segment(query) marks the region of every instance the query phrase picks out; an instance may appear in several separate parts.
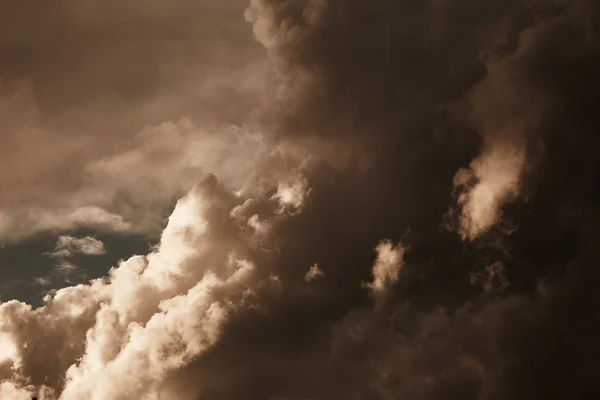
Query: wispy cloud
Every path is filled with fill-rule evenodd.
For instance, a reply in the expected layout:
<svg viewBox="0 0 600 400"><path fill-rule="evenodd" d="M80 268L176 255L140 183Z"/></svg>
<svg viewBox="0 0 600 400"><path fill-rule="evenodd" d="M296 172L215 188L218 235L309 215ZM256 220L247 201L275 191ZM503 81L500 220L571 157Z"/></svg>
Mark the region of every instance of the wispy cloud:
<svg viewBox="0 0 600 400"><path fill-rule="evenodd" d="M89 236L78 238L72 236L64 235L58 238L54 251L50 254L52 257L59 258L70 257L79 254L92 256L106 254L106 249L103 242L93 237Z"/></svg>

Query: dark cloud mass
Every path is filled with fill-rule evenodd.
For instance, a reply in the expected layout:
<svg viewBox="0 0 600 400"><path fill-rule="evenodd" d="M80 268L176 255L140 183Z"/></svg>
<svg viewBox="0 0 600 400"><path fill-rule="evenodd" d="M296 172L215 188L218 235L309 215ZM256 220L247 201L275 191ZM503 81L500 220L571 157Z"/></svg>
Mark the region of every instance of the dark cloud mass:
<svg viewBox="0 0 600 400"><path fill-rule="evenodd" d="M0 399L118 400L123 399L267 400L368 399L451 400L600 399L597 361L600 357L599 226L600 118L600 4L592 0L517 0L480 2L476 0L288 0L133 2L61 1L36 4L0 0L0 229L2 276L0 314ZM21 293L25 280L45 297L35 303L31 293ZM140 243L157 243L141 252Z"/></svg>

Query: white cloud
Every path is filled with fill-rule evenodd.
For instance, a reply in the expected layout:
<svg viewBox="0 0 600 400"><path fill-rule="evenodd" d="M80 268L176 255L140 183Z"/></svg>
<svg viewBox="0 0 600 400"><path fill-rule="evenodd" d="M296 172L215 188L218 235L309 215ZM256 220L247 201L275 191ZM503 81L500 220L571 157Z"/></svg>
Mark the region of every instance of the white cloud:
<svg viewBox="0 0 600 400"><path fill-rule="evenodd" d="M294 175L283 181L278 184L277 191L273 197L279 201L282 212L288 210L296 211L301 209L306 199L310 193L310 189L306 177Z"/></svg>
<svg viewBox="0 0 600 400"><path fill-rule="evenodd" d="M113 268L107 277L86 284L64 288L47 297L42 307L36 309L17 301L0 304L0 359L13 365L9 373L0 368L0 381L7 382L2 390L15 396L31 396L34 388L23 386L20 382L40 381L43 376L57 376L66 378L60 399L73 400L82 398L114 400L136 398L177 398L177 393L168 392L170 374L184 367L215 345L231 310L246 304L248 296L256 296L250 285L257 269L252 262L238 255L245 246L252 246L251 242L239 242L247 236L226 239L212 235L214 228L211 218L215 204L222 204L224 200L201 184L178 202L161 236L159 246L146 256L135 256ZM73 250L99 251L98 243L91 240L62 237L57 247ZM36 393L59 386L60 382L47 382L48 388L41 386L35 388ZM245 223L229 213L231 220L237 223L241 232ZM278 287L279 280L274 275L264 279ZM49 392L47 399L57 398ZM39 359L48 364L40 367Z"/></svg>
<svg viewBox="0 0 600 400"><path fill-rule="evenodd" d="M525 154L521 148L510 145L492 144L472 162L469 169L461 169L455 176L454 185L464 190L458 198L458 203L461 208L459 232L463 239L473 240L487 231L498 222L501 213L500 207L518 195L521 176L525 161Z"/></svg>
<svg viewBox="0 0 600 400"><path fill-rule="evenodd" d="M69 257L78 254L88 255L92 256L105 254L106 250L103 242L93 237L89 236L78 238L67 235L63 235L58 238L55 248L51 256L58 258Z"/></svg>
<svg viewBox="0 0 600 400"><path fill-rule="evenodd" d="M403 264L403 260L406 249L401 243L394 245L390 240L386 240L379 243L376 249L377 257L372 269L373 280L365 285L370 289L377 301L381 301L385 296L390 286L399 281L400 274Z"/></svg>
<svg viewBox="0 0 600 400"><path fill-rule="evenodd" d="M31 400L33 392L30 388L20 386L11 382L0 382L0 399L21 400Z"/></svg>
<svg viewBox="0 0 600 400"><path fill-rule="evenodd" d="M16 347L10 338L6 335L0 335L0 364L10 360L14 360L17 353Z"/></svg>

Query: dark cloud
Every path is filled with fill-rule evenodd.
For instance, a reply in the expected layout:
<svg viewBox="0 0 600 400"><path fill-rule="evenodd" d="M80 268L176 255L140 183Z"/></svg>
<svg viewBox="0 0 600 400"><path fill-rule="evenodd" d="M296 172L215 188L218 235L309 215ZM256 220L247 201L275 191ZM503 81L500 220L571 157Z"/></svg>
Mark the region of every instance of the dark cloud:
<svg viewBox="0 0 600 400"><path fill-rule="evenodd" d="M157 394L194 399L471 399L476 400L594 398L600 394L593 363L600 356L597 283L598 156L598 34L600 6L590 0L540 2L414 1L252 0L245 14L265 52L271 75L259 85L265 90L248 121L248 131L262 132L263 159L246 163L244 156L204 181L179 202L158 245L146 256L125 261L105 280L67 290L35 312L16 302L2 305L0 332L38 342L32 326L60 337L66 323L82 325L68 332L87 344L63 354L58 370L75 363L66 381L55 375L47 381L27 352L17 351L26 364L20 376L32 378L27 384L66 388L64 399L97 389L101 399ZM203 37L190 58L209 53L206 26L173 23L205 6L178 1L169 7L153 2L149 8L126 7L117 15L110 14L110 3L97 9L68 4L57 14L79 23L57 27L99 35L98 58L105 51L124 51L113 57L126 65L131 53L102 29L138 26L129 45L170 37ZM118 106L130 107L148 86L168 84L141 67L142 74L115 86L122 96ZM168 139L133 150L139 165L150 164L166 147L169 161L187 153L171 150ZM90 303L77 318L68 315L69 298L78 291ZM33 33L14 49L41 48L43 41ZM179 47L160 46L153 55L188 54ZM136 62L168 67L141 50ZM166 187L182 170L174 167L159 183ZM243 172L245 185L236 193L236 179L223 179ZM135 383L123 390L117 384L129 374ZM34 74L37 67L25 58L14 57ZM319 279L306 278L316 265ZM227 100L214 94L209 98L217 104ZM112 382L109 389L99 387L97 382ZM52 68L39 68L39 74L51 74ZM96 52L81 61L94 63ZM100 73L99 85L112 74ZM219 148L233 149L234 139ZM160 30L166 20L173 31ZM214 10L211 19L226 18Z"/></svg>
<svg viewBox="0 0 600 400"><path fill-rule="evenodd" d="M247 66L256 53L240 15L246 4L242 1L233 1L226 4L180 0L166 5L158 0L142 5L135 2L93 2L83 3L65 0L35 7L22 3L2 2L2 28L0 43L4 56L0 68L0 75L5 81L24 80L31 82L43 117L51 120L78 113L81 123L102 122L98 112L111 113L127 114L138 110L143 103L156 101L164 105L147 111L155 113L153 123L159 123L172 115L165 116L163 107L177 106L163 100L191 83L195 82L196 104L189 103L179 110L186 117L191 110L212 107L211 114L223 109L221 96L227 97L239 82L218 82L224 76L233 77L240 64ZM118 128L114 120L100 128L114 130ZM208 101L202 106L202 95ZM176 103L181 95L169 102ZM150 115L139 115L147 120ZM236 96L235 101L244 99Z"/></svg>
<svg viewBox="0 0 600 400"><path fill-rule="evenodd" d="M319 135L340 140L366 153L367 165L339 173L322 167L310 181L314 193L302 216L277 232L281 247L282 282L302 283L299 274L315 261L327 273L320 286L327 295L303 299L306 308L298 312L295 289L287 287L288 303L269 308L282 311L281 323L266 322L260 333L271 332L294 350L273 350L273 342L246 356L248 374L261 382L259 398L542 398L586 397L596 393L585 350L597 352L585 339L574 346L572 342L598 331L589 307L598 299L579 285L591 278L594 261L588 257L576 258L580 248L594 236L596 149L598 123L591 107L596 92L594 22L598 18L596 5L584 1L571 4L504 3L493 6L466 2L428 3L269 2L257 0L248 14L279 73L278 100L264 111L263 122L285 138ZM368 280L374 248L381 238L401 240L411 248L406 255L406 276L384 313L360 307L369 297L356 283ZM456 187L456 197L480 185L484 201L489 190L495 190L494 217L465 243L441 226L445 216L455 220L454 229L460 229L459 215L465 209L452 198L454 175L474 159L483 160L464 188ZM243 390L222 388L207 390L204 398L237 398ZM347 348L332 362L332 332L340 332ZM272 358L278 359L264 364L255 360ZM576 263L567 274L567 264Z"/></svg>

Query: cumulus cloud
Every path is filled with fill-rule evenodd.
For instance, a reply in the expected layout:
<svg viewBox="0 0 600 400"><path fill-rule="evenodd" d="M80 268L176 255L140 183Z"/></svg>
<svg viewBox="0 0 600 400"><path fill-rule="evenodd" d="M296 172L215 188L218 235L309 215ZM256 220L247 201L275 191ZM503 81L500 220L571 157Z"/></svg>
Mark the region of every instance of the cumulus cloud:
<svg viewBox="0 0 600 400"><path fill-rule="evenodd" d="M239 307L256 268L252 262L242 258L243 242L226 242L214 233L215 203L227 201L219 192L218 183L209 180L190 192L178 202L155 250L145 256L134 256L111 270L108 277L85 284L61 289L46 299L42 307L35 309L17 300L0 305L0 316L3 345L2 364L10 363L12 367L3 372L3 379L11 379L3 387L4 392L22 396L29 395L33 390L52 389L55 394L46 398L74 399L82 397L114 399L137 397L178 396L165 386L171 373L187 365L216 344L229 313ZM59 238L57 249L90 253L102 249L93 238L78 239L64 236ZM49 337L61 338L62 347L49 346ZM12 382L25 382L26 388L17 387Z"/></svg>
<svg viewBox="0 0 600 400"><path fill-rule="evenodd" d="M76 4L61 0L65 6L47 17L20 4L6 14L49 25L57 36L8 28L20 42L7 47L24 49L0 64L0 75L30 74L34 85L6 89L0 128L15 133L4 147L3 196L0 200L7 263L31 249L9 237L31 238L33 232L55 235L38 239L53 246L56 236L117 235L160 235L159 242L146 253L120 262L103 278L54 290L38 308L16 300L0 304L0 378L2 395L71 399L169 398L198 399L444 399L479 400L595 398L600 392L594 370L598 357L597 225L600 214L597 97L599 7L595 1L399 1L259 0L222 3L176 0L167 6L152 1L143 7L115 2ZM22 155L36 145L49 150L29 165ZM68 55L93 43L97 43L77 66ZM87 263L64 258L64 272L83 270ZM58 77L65 69L90 80ZM218 37L216 46L207 42L207 29ZM132 20L141 24L134 38L130 36ZM214 173L190 191L200 175ZM64 38L59 45L40 36ZM236 46L219 45L221 39L235 41ZM252 35L258 43L244 50ZM91 264L103 257L81 257ZM13 159L16 174L7 173Z"/></svg>

